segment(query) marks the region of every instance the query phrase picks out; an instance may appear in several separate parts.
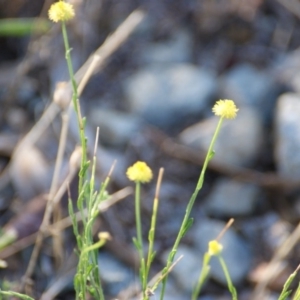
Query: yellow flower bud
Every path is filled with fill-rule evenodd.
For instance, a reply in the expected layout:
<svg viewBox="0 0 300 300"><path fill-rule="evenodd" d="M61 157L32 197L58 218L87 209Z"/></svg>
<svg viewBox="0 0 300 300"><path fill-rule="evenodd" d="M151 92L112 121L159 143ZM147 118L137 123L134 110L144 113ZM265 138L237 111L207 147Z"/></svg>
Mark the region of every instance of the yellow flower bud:
<svg viewBox="0 0 300 300"><path fill-rule="evenodd" d="M151 181L152 177L153 177L152 172L152 171L145 162L138 161L132 166L128 168L126 174L129 179L129 180L137 182L145 183Z"/></svg>
<svg viewBox="0 0 300 300"><path fill-rule="evenodd" d="M3 268L7 268L8 265L7 262L1 259L0 260L0 269Z"/></svg>
<svg viewBox="0 0 300 300"><path fill-rule="evenodd" d="M229 119L231 119L235 118L237 113L238 109L235 104L233 100L232 100L224 99L226 100L221 100L217 101L215 105L213 106L212 110L215 115L218 116Z"/></svg>
<svg viewBox="0 0 300 300"><path fill-rule="evenodd" d="M48 12L49 19L54 22L67 21L73 18L74 18L75 14L74 9L72 5L63 1L59 1L51 5L51 6Z"/></svg>
<svg viewBox="0 0 300 300"><path fill-rule="evenodd" d="M112 238L109 232L99 232L98 235L99 240L103 240L107 241L108 240L112 240Z"/></svg>
<svg viewBox="0 0 300 300"><path fill-rule="evenodd" d="M209 242L208 247L208 254L211 256L219 255L222 252L223 248L222 244L220 244L217 240L213 240Z"/></svg>

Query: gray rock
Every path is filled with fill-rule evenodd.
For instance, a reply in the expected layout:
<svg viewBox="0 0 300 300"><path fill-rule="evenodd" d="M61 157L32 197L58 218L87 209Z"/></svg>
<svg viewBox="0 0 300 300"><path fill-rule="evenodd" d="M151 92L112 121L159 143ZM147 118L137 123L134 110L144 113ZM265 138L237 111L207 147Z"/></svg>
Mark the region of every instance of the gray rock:
<svg viewBox="0 0 300 300"><path fill-rule="evenodd" d="M292 233L293 229L291 224L283 220L278 216L276 215L270 214L265 217L269 217L270 218L264 220L266 225L263 229L262 234L263 232L262 238L263 236L264 243L271 252L271 253L275 253L279 248L288 238Z"/></svg>
<svg viewBox="0 0 300 300"><path fill-rule="evenodd" d="M43 151L34 145L30 146L26 146L14 152L10 164L9 172L12 183L18 194L21 200L25 202L30 200L38 195L42 194L49 190L51 184L53 173L53 166L49 164L49 162L45 156L45 151Z"/></svg>
<svg viewBox="0 0 300 300"><path fill-rule="evenodd" d="M164 296L163 300L188 300L192 297L190 297L190 293L187 293L181 290L180 289L176 283L172 278L173 277L168 277L168 279ZM158 299L160 298L161 288L162 287L160 284L159 286L155 292L154 293L153 299Z"/></svg>
<svg viewBox="0 0 300 300"><path fill-rule="evenodd" d="M300 50L298 49L294 51L289 53L287 53L282 55L280 60L276 62L276 64L274 67L273 73L276 74L276 78L278 82L293 89L294 91L299 93L300 91Z"/></svg>
<svg viewBox="0 0 300 300"><path fill-rule="evenodd" d="M208 71L202 70L191 64L175 64L168 67L147 67L139 71L130 77L124 84L124 88L129 107L132 113L138 114L150 123L161 128L169 128L175 125L180 125L184 120L184 118L198 115L204 110L214 94L216 87L215 77Z"/></svg>
<svg viewBox="0 0 300 300"><path fill-rule="evenodd" d="M187 246L181 245L178 248L174 261L176 261L180 256L184 256L182 258L171 271L171 274L180 288L190 294L192 293L194 287L197 282L201 270L202 262L202 254L194 250ZM164 264L166 263L169 253L172 250L170 249L163 253L162 258Z"/></svg>
<svg viewBox="0 0 300 300"><path fill-rule="evenodd" d="M205 296L201 296L197 299L200 300L227 300L227 298L222 297L223 298L220 298L215 296L207 295L203 295ZM228 300L229 299L231 298L228 298Z"/></svg>
<svg viewBox="0 0 300 300"><path fill-rule="evenodd" d="M245 183L240 182L225 178L224 178L217 181L217 182L214 186L212 191L206 199L205 206L206 209L209 214L215 216L227 217L246 216L253 213L259 200L261 200L262 192L257 186L251 184Z"/></svg>
<svg viewBox="0 0 300 300"><path fill-rule="evenodd" d="M162 42L150 43L145 44L142 48L140 52L140 60L142 64L151 64L155 63L159 64L164 63L182 63L191 61L192 53L192 39L188 31L180 29L182 30L176 30L169 39Z"/></svg>
<svg viewBox="0 0 300 300"><path fill-rule="evenodd" d="M250 106L253 108L264 117L271 117L272 108L274 107L278 94L276 86L273 79L266 71L262 71L257 69L251 65L247 64L240 64L228 71L221 79L221 93L223 98L233 99L239 107Z"/></svg>
<svg viewBox="0 0 300 300"><path fill-rule="evenodd" d="M220 241L223 246L222 256L226 264L232 281L234 285L241 283L245 278L250 269L252 257L250 250L246 242L235 232L233 228L229 228L221 239ZM196 246L202 254L208 251L208 242L215 239L223 229L225 225L225 222L207 219L203 219L196 224L192 229ZM226 279L218 260L216 257L211 257L211 265L210 276L218 282L226 286L227 284Z"/></svg>
<svg viewBox="0 0 300 300"><path fill-rule="evenodd" d="M300 157L299 153L300 145L300 120L299 116L300 112L300 95L289 93L291 94L285 94L279 97L276 109L275 120L275 158L278 171L280 175L285 177L288 179L300 179Z"/></svg>
<svg viewBox="0 0 300 300"><path fill-rule="evenodd" d="M95 127L100 126L100 141L107 145L112 146L124 146L141 127L141 120L135 116L113 110L96 108L91 111L90 114L89 119Z"/></svg>
<svg viewBox="0 0 300 300"><path fill-rule="evenodd" d="M252 108L244 108L239 110L236 119L232 120L224 120L220 133L216 141L214 149L216 153L213 159L221 162L238 166L249 166L254 162L258 154L263 141L263 125L260 117ZM187 145L207 151L219 120L217 117L213 117L189 127L182 132L179 137L180 141Z"/></svg>
<svg viewBox="0 0 300 300"><path fill-rule="evenodd" d="M138 281L138 280L133 271L127 267L107 252L99 252L98 259L100 273L101 277L107 288L110 295L117 295L120 291L124 289L133 281Z"/></svg>

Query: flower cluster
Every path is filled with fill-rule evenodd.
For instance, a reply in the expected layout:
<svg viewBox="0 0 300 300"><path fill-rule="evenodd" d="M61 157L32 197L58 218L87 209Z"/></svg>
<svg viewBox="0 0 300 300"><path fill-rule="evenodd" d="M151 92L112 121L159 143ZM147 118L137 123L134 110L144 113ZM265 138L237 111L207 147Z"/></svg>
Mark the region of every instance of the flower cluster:
<svg viewBox="0 0 300 300"><path fill-rule="evenodd" d="M129 180L137 182L145 183L151 181L152 177L153 177L152 172L152 171L145 162L137 161L135 164L128 168L126 174L129 179Z"/></svg>
<svg viewBox="0 0 300 300"><path fill-rule="evenodd" d="M226 99L225 100L221 100L217 101L215 105L213 106L212 110L215 115L224 118L231 119L235 118L237 113L238 109L235 104L234 101Z"/></svg>
<svg viewBox="0 0 300 300"><path fill-rule="evenodd" d="M222 252L223 248L222 244L220 244L217 240L213 240L209 242L208 247L208 254L211 256L219 255Z"/></svg>
<svg viewBox="0 0 300 300"><path fill-rule="evenodd" d="M75 15L74 9L72 5L63 1L59 1L51 5L51 6L48 12L49 19L54 22L67 21L72 19Z"/></svg>

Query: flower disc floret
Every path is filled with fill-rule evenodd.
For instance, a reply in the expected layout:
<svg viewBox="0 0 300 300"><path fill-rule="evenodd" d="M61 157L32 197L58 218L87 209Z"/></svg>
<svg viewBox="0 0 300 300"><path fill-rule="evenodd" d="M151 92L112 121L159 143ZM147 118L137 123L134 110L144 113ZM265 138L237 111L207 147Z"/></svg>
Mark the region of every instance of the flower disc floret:
<svg viewBox="0 0 300 300"><path fill-rule="evenodd" d="M236 117L238 110L233 100L232 100L224 99L226 100L221 100L217 101L212 110L215 115L224 118L228 119L232 119Z"/></svg>
<svg viewBox="0 0 300 300"><path fill-rule="evenodd" d="M59 1L51 5L51 6L48 12L49 19L54 22L67 21L73 18L74 18L75 14L74 9L72 5L63 1Z"/></svg>
<svg viewBox="0 0 300 300"><path fill-rule="evenodd" d="M222 244L220 244L217 240L213 240L209 242L208 247L208 252L210 256L213 256L218 255L222 252L223 248Z"/></svg>
<svg viewBox="0 0 300 300"><path fill-rule="evenodd" d="M128 168L126 174L129 179L129 180L137 182L145 183L151 181L152 177L153 177L152 172L152 171L145 162L137 161L135 164Z"/></svg>

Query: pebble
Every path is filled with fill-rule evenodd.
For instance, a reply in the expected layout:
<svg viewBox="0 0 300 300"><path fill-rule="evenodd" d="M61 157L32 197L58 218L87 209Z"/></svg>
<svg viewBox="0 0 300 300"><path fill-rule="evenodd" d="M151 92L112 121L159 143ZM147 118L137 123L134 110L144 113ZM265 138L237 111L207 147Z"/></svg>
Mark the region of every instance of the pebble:
<svg viewBox="0 0 300 300"><path fill-rule="evenodd" d="M182 63L186 63L192 61L192 39L190 34L187 30L181 29L177 29L172 35L169 39L159 42L146 43L140 50L140 60L139 58L141 64L151 64Z"/></svg>
<svg viewBox="0 0 300 300"><path fill-rule="evenodd" d="M135 133L141 128L142 124L141 120L135 116L131 114L123 113L115 110L95 108L89 113L89 121L96 127L100 126L100 133L99 137L101 142L106 145L114 147L120 147L125 146Z"/></svg>
<svg viewBox="0 0 300 300"><path fill-rule="evenodd" d="M260 117L253 109L244 107L238 111L236 119L230 120L224 120L219 134L214 147L216 153L213 159L223 163L230 164L243 167L252 165L257 157L263 142L263 125ZM191 146L206 151L208 148L220 118L212 117L189 127L182 132L179 137L180 141L186 145Z"/></svg>
<svg viewBox="0 0 300 300"><path fill-rule="evenodd" d="M299 61L300 57L300 50L298 49L294 51L283 55L282 55L279 60L275 63L273 73L276 74L276 77L279 83L283 84L296 92L300 93L300 73L299 71L300 65Z"/></svg>
<svg viewBox="0 0 300 300"><path fill-rule="evenodd" d="M20 151L15 151L10 163L9 173L14 187L16 190L18 195L22 201L26 202L32 199L37 195L44 193L49 190L51 182L53 171L53 167L49 165L44 153L38 148L34 146L26 146Z"/></svg>
<svg viewBox="0 0 300 300"><path fill-rule="evenodd" d="M195 65L181 63L183 64L173 64L167 67L157 66L147 66L133 74L124 84L124 90L128 104L131 113L139 115L148 122L153 125L163 129L169 129L173 126L179 126L186 121L186 117L197 116L205 109L215 93L216 87L216 81L214 75L208 71L197 67Z"/></svg>
<svg viewBox="0 0 300 300"><path fill-rule="evenodd" d="M257 186L247 183L243 183L231 179L223 178L218 180L214 186L212 191L206 199L205 204L205 208L210 216L227 217L231 217L246 216L252 214L255 210L258 203L262 197L262 192Z"/></svg>
<svg viewBox="0 0 300 300"><path fill-rule="evenodd" d="M110 254L108 252L100 251L98 255L98 259L99 267L101 278L105 284L107 291L110 295L117 295L121 291L125 289L132 281L138 281L138 278L135 276L134 271L127 267Z"/></svg>
<svg viewBox="0 0 300 300"><path fill-rule="evenodd" d="M249 247L245 240L238 235L232 227L230 227L223 236L220 241L223 246L222 256L226 264L232 281L234 285L240 284L246 277L251 268L252 255ZM191 230L194 236L195 247L203 254L208 251L208 242L215 239L223 229L226 224L225 222L209 219L203 219L195 224ZM226 287L227 285L226 279L218 260L216 257L212 257L211 264L210 277Z"/></svg>
<svg viewBox="0 0 300 300"><path fill-rule="evenodd" d="M277 216L276 215L266 220L270 222L264 227L263 235L263 239L265 244L271 252L271 253L275 253L280 247L290 236L292 232L292 225L287 222L281 219Z"/></svg>
<svg viewBox="0 0 300 300"><path fill-rule="evenodd" d="M172 278L172 276L169 276L168 279L166 287L165 294L163 299L166 300L189 300L191 299L190 294L185 292L180 289L176 283ZM162 287L160 284L159 286L155 292L154 293L153 300L156 299L160 299L161 287ZM136 299L139 300L141 299Z"/></svg>
<svg viewBox="0 0 300 300"><path fill-rule="evenodd" d="M270 119L276 99L278 95L278 90L275 85L274 81L270 75L265 71L260 70L249 64L238 64L231 69L221 78L221 93L223 98L233 99L239 107L250 106L265 118Z"/></svg>
<svg viewBox="0 0 300 300"><path fill-rule="evenodd" d="M26 127L28 123L28 117L24 109L18 108L13 108L9 110L8 110L6 114L6 117L8 125L12 128L12 130L19 132L22 132Z"/></svg>
<svg viewBox="0 0 300 300"><path fill-rule="evenodd" d="M183 256L181 259L172 270L171 274L175 280L178 287L189 294L191 294L196 283L199 277L202 265L202 255L198 252L189 247L184 245L180 245L177 250L174 260L174 263L179 257ZM165 264L171 249L169 249L163 253L162 258L163 263Z"/></svg>
<svg viewBox="0 0 300 300"><path fill-rule="evenodd" d="M300 157L299 153L300 145L300 96L296 94L286 93L279 97L276 109L275 120L275 159L279 175L292 180L300 179Z"/></svg>

